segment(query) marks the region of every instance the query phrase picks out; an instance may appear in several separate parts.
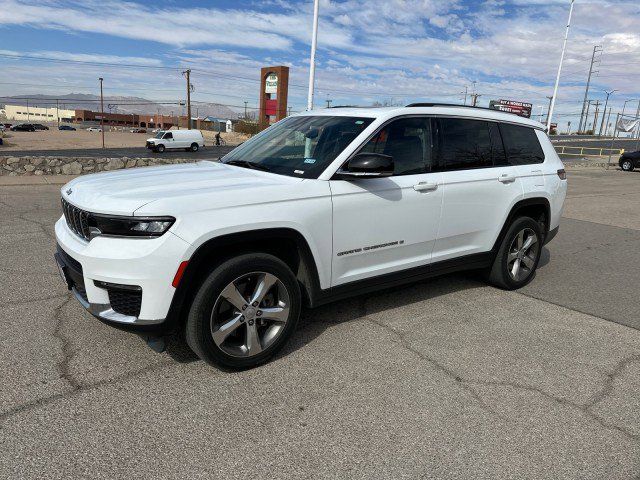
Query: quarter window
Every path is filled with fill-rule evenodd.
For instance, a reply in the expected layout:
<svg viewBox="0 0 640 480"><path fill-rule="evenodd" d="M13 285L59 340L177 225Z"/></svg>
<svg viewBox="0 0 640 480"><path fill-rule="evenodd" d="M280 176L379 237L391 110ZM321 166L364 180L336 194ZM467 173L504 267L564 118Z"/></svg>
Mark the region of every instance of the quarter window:
<svg viewBox="0 0 640 480"><path fill-rule="evenodd" d="M500 124L500 129L506 151L508 162L512 165L517 165L536 164L544 162L544 153L533 128L508 124Z"/></svg>
<svg viewBox="0 0 640 480"><path fill-rule="evenodd" d="M431 123L429 118L410 117L394 121L383 128L362 148L361 152L372 153L380 153L393 157L394 163L394 175L405 175L425 173L432 170L432 148Z"/></svg>

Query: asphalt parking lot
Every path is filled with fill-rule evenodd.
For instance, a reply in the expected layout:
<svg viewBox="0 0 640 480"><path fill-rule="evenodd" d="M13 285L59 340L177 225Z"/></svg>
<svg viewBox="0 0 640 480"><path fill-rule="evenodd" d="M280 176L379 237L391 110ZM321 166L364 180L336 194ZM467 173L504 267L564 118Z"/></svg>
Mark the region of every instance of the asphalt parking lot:
<svg viewBox="0 0 640 480"><path fill-rule="evenodd" d="M472 275L454 275L395 290L351 299L304 313L300 328L290 346L272 362L254 370L231 373L210 368L176 342L167 353L154 354L139 338L108 327L86 314L68 295L53 264L53 224L59 215L59 188L53 185L0 187L0 364L3 372L0 393L0 478L257 478L636 479L640 478L640 306L637 289L640 282L640 173L578 169L569 171L570 191L559 235L545 248L536 280L519 292L506 292L484 285Z"/></svg>

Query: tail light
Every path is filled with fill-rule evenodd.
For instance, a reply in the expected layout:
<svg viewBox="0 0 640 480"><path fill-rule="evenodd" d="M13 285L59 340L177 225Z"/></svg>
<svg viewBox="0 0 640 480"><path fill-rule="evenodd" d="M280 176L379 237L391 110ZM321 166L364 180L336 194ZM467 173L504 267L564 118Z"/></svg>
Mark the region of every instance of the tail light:
<svg viewBox="0 0 640 480"><path fill-rule="evenodd" d="M567 178L565 169L558 169L557 172L558 177L562 180L566 180L566 178Z"/></svg>

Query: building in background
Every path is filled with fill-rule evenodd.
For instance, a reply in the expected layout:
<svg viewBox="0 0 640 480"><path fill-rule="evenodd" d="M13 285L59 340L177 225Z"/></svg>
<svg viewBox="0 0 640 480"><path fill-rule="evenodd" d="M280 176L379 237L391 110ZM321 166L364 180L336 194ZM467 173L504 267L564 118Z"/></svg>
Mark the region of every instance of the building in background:
<svg viewBox="0 0 640 480"><path fill-rule="evenodd" d="M72 122L75 117L75 110L56 108L55 106L41 107L25 105L11 105L7 104L4 109L6 118L10 120L35 123L50 122Z"/></svg>

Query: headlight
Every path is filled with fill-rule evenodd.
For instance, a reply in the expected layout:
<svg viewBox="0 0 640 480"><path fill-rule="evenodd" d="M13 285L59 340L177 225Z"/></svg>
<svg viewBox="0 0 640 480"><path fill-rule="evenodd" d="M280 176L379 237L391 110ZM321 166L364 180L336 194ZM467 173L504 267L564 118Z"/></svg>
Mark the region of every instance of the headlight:
<svg viewBox="0 0 640 480"><path fill-rule="evenodd" d="M136 237L158 237L164 234L175 222L175 218L171 217L133 217L105 216L92 214L88 220L91 238L101 235L106 235Z"/></svg>

